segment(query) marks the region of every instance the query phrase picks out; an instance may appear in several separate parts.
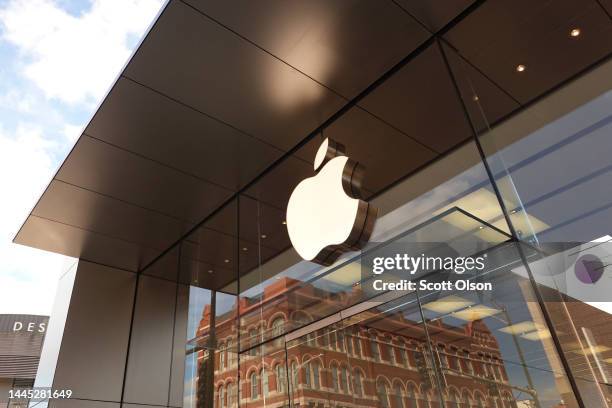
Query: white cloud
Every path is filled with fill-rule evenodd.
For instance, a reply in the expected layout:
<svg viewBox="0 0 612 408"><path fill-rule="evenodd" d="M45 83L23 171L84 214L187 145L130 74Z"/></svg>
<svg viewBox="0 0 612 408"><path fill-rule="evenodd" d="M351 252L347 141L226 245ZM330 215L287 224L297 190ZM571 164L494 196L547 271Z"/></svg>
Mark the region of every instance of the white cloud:
<svg viewBox="0 0 612 408"><path fill-rule="evenodd" d="M82 126L78 125L69 124L65 124L63 128L63 132L65 139L66 137L67 142L73 145L80 136L82 130Z"/></svg>
<svg viewBox="0 0 612 408"><path fill-rule="evenodd" d="M31 95L28 95L16 89L11 89L4 94L0 95L0 107L5 108L11 109L17 112L25 114L30 114L33 112L35 103Z"/></svg>
<svg viewBox="0 0 612 408"><path fill-rule="evenodd" d="M13 237L51 178L62 157L78 136L82 127L130 55L135 39L140 37L153 19L164 0L82 0L84 11L79 14L71 14L62 9L55 0L11 0L0 3L0 39L14 47L1 47L0 84L0 184L2 191L0 202L0 313L50 314L58 278L74 260L70 258L11 243Z"/></svg>
<svg viewBox="0 0 612 408"><path fill-rule="evenodd" d="M152 21L162 2L161 0L93 0L90 9L78 16L72 15L62 9L52 0L30 0L26 1L12 0L0 12L0 22L3 27L3 39L17 47L23 59L23 74L42 89L47 98L56 98L69 104L84 103L96 104L109 88L131 53L130 40L134 36L140 36Z"/></svg>
<svg viewBox="0 0 612 408"><path fill-rule="evenodd" d="M0 202L0 289L0 313L16 313L49 314L58 278L65 269L66 258L61 256L30 248L11 244L12 238L50 179L54 170L53 152L59 145L43 137L41 129L34 126L19 125L13 135L0 127L0 184L7 193Z"/></svg>

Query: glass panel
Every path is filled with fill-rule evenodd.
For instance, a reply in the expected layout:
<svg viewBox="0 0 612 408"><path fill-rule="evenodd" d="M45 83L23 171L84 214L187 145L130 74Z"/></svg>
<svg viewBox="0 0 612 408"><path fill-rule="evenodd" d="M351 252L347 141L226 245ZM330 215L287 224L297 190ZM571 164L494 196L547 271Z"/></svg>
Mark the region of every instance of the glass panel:
<svg viewBox="0 0 612 408"><path fill-rule="evenodd" d="M180 259L179 280L190 285L189 298L189 314L187 324L187 334L184 400L184 408L215 407L237 407L239 403L238 394L242 380L239 376L239 359L238 346L240 338L237 328L238 315L237 296L231 292L237 289L230 284L236 282L237 270L237 205L233 201L188 236L180 245Z"/></svg>
<svg viewBox="0 0 612 408"><path fill-rule="evenodd" d="M344 319L346 341L353 344L354 353L349 353L349 362L353 379L354 398L357 406L391 407L395 408L406 407L435 407L438 400L438 389L432 356L426 341L426 335L420 317L416 294L413 293L391 302Z"/></svg>
<svg viewBox="0 0 612 408"><path fill-rule="evenodd" d="M348 253L339 260L334 267L323 267L313 263L302 261L291 248L284 219L284 209L292 188L304 177L312 173L301 159L301 151L266 176L258 185L257 194L265 198L261 200L245 195L240 197L240 216L241 234L240 238L241 276L240 281L241 307L244 323L275 313L285 313L285 323L275 327L241 327L242 347L250 346L256 337L264 341L327 316L364 299L354 296L353 285L358 283L360 271L358 264L350 261L359 253ZM378 198L371 203L379 208L380 214L370 242L384 242L435 218L445 217L445 227L439 230L435 238L422 231L421 236L415 236L412 241L446 242L472 232L482 226L476 233L485 246L508 238L502 234L508 231L499 206L473 143L468 143L436 164L438 170L429 168L397 185L384 197ZM284 303L296 305L294 313L287 315L280 306ZM342 305L335 302L336 298L347 298L350 302ZM491 227L485 229L481 222L491 223ZM234 286L230 284L225 291L230 292ZM476 240L469 245L478 245ZM268 204L277 201L281 204ZM440 182L437 186L431 182Z"/></svg>
<svg viewBox="0 0 612 408"><path fill-rule="evenodd" d="M320 407L325 406L350 406L354 404L354 394L350 367L345 353L346 341L344 330L340 324L333 324L293 339L287 343L287 353L289 360L289 370L291 381L291 400L294 406Z"/></svg>
<svg viewBox="0 0 612 408"><path fill-rule="evenodd" d="M292 384L292 377L288 374L286 353L284 339L277 339L263 344L256 345L254 348L243 351L240 355L240 374L242 379L240 407L279 407L289 406L289 395Z"/></svg>
<svg viewBox="0 0 612 408"><path fill-rule="evenodd" d="M586 406L606 406L612 398L607 389L610 380L608 359L612 357L612 336L607 328L612 320L609 296L612 285L609 280L601 279L608 268L612 236L612 169L609 152L612 146L609 136L612 129L610 113L612 106L612 64L609 60L538 99L520 112L507 115L512 109L507 105L506 115L493 113L501 107L499 93L492 97L491 89L496 87L468 62L457 56L448 48L447 53L472 120L481 132L479 139L518 238L538 249L529 259L528 268L523 270L523 277L531 275L546 306L545 311L553 326L551 346L557 341L563 352L562 358L576 385ZM550 65L537 77L546 78L550 69L569 68L563 64ZM516 72L517 80L530 81L536 79ZM584 45L583 39L577 39L576 43Z"/></svg>

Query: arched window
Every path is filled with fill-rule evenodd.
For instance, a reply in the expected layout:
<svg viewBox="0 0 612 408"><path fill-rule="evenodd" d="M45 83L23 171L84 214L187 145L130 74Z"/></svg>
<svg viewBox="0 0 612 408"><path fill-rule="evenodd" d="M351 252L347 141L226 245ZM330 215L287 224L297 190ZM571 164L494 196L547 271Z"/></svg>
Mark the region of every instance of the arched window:
<svg viewBox="0 0 612 408"><path fill-rule="evenodd" d="M226 388L228 390L226 391L227 397L227 406L230 408L234 408L235 400L235 387L233 383L229 383Z"/></svg>
<svg viewBox="0 0 612 408"><path fill-rule="evenodd" d="M225 407L224 406L225 398L224 393L224 389L223 385L221 385L218 390L218 399L219 397L218 406L221 408Z"/></svg>
<svg viewBox="0 0 612 408"><path fill-rule="evenodd" d="M383 381L378 381L376 387L378 399L381 407L384 408L389 408L388 392L388 388L387 384Z"/></svg>
<svg viewBox="0 0 612 408"><path fill-rule="evenodd" d="M232 349L232 340L230 339L228 339L226 347L228 360L228 364L230 367L234 364L234 360L235 354Z"/></svg>
<svg viewBox="0 0 612 408"><path fill-rule="evenodd" d="M338 392L339 390L339 386L338 369L336 365L332 366L332 384L334 391Z"/></svg>
<svg viewBox="0 0 612 408"><path fill-rule="evenodd" d="M284 392L285 390L286 378L286 373L284 368L281 364L277 364L275 368L276 378L276 390L279 392Z"/></svg>
<svg viewBox="0 0 612 408"><path fill-rule="evenodd" d="M346 385L346 391L350 393L351 391L351 384L350 373L348 369L347 368L343 368L343 371L344 381Z"/></svg>
<svg viewBox="0 0 612 408"><path fill-rule="evenodd" d="M219 371L222 371L225 367L225 363L226 351L223 345L221 345L219 349L219 368L218 366Z"/></svg>
<svg viewBox="0 0 612 408"><path fill-rule="evenodd" d="M386 350L387 358L390 363L394 365L396 364L395 352L394 350L393 341L391 336L389 336L384 338L384 342Z"/></svg>
<svg viewBox="0 0 612 408"><path fill-rule="evenodd" d="M480 394L476 394L475 398L476 400L476 404L478 408L484 408L486 407L484 397Z"/></svg>
<svg viewBox="0 0 612 408"><path fill-rule="evenodd" d="M403 396L402 389L401 385L398 383L396 383L394 390L395 404L395 408L405 408Z"/></svg>
<svg viewBox="0 0 612 408"><path fill-rule="evenodd" d="M357 332L354 338L355 342L354 341L355 349L355 354L360 357L362 357L361 339L358 332Z"/></svg>
<svg viewBox="0 0 612 408"><path fill-rule="evenodd" d="M369 339L370 337L370 345L372 356L372 358L376 361L380 361L380 351L378 342L376 337L374 334L370 334Z"/></svg>
<svg viewBox="0 0 612 408"><path fill-rule="evenodd" d="M251 398L256 400L259 396L259 387L257 373L253 372L250 377L251 387Z"/></svg>
<svg viewBox="0 0 612 408"><path fill-rule="evenodd" d="M418 408L418 392L415 385L414 384L410 384L407 390L407 394L408 408Z"/></svg>
<svg viewBox="0 0 612 408"><path fill-rule="evenodd" d="M256 329L251 329L249 333L249 337L251 349L250 348L249 355L252 356L256 356L257 354L257 347L256 349L257 341L257 333Z"/></svg>
<svg viewBox="0 0 612 408"><path fill-rule="evenodd" d="M292 385L292 389L295 393L298 387L298 369L297 364L295 361L291 363L291 371Z"/></svg>
<svg viewBox="0 0 612 408"><path fill-rule="evenodd" d="M353 353L353 340L354 340L353 336L349 334L346 338L347 354L352 355Z"/></svg>
<svg viewBox="0 0 612 408"><path fill-rule="evenodd" d="M353 380L353 389L356 396L361 397L363 396L362 378L361 373L358 369L354 371Z"/></svg>
<svg viewBox="0 0 612 408"><path fill-rule="evenodd" d="M400 365L404 366L406 363L405 354L405 350L406 346L403 340L401 338L398 342L398 346L396 351L396 355L397 363Z"/></svg>
<svg viewBox="0 0 612 408"><path fill-rule="evenodd" d="M450 352L448 356L449 366L452 370L460 371L460 368L457 357L458 350L455 348L451 347Z"/></svg>
<svg viewBox="0 0 612 408"><path fill-rule="evenodd" d="M438 354L437 352L440 361L441 367L446 368L448 368L448 362L447 357L446 350L445 346L439 345L438 348Z"/></svg>
<svg viewBox="0 0 612 408"><path fill-rule="evenodd" d="M267 370L263 369L262 369L261 373L262 383L263 394L264 396L268 396L269 394L269 376Z"/></svg>
<svg viewBox="0 0 612 408"><path fill-rule="evenodd" d="M463 350L463 353L464 365L466 369L469 374L474 374L474 368L472 363L471 358L469 351L465 350Z"/></svg>
<svg viewBox="0 0 612 408"><path fill-rule="evenodd" d="M468 392L469 391L464 391L463 394L463 398L464 406L466 407L470 407L470 408L474 406L473 400Z"/></svg>
<svg viewBox="0 0 612 408"><path fill-rule="evenodd" d="M311 364L312 363L308 362L304 364L304 378L305 386L309 388L311 387Z"/></svg>
<svg viewBox="0 0 612 408"><path fill-rule="evenodd" d="M345 341L344 333L341 329L337 334L337 349L341 351L344 351L344 339Z"/></svg>
<svg viewBox="0 0 612 408"><path fill-rule="evenodd" d="M460 405L461 399L458 393L454 390L450 390L449 393L449 402L448 407L451 408L460 408Z"/></svg>
<svg viewBox="0 0 612 408"><path fill-rule="evenodd" d="M341 384L340 388L341 388L343 392L348 393L348 369L347 371L346 367L342 367L341 371L341 375L340 380Z"/></svg>
<svg viewBox="0 0 612 408"><path fill-rule="evenodd" d="M272 335L275 337L281 336L284 332L284 320L282 317L278 317L273 321L272 326Z"/></svg>
<svg viewBox="0 0 612 408"><path fill-rule="evenodd" d="M320 365L318 362L314 362L313 367L313 386L315 389L319 389L321 385L320 382Z"/></svg>

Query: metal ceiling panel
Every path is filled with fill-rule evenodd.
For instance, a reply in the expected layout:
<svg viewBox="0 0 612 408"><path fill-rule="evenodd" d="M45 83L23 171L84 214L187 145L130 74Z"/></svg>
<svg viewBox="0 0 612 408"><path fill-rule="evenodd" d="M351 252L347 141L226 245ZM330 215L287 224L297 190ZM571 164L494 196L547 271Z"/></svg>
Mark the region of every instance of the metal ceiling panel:
<svg viewBox="0 0 612 408"><path fill-rule="evenodd" d="M202 15L192 8L178 1L173 1L167 8L124 72L126 76L239 129L284 150L291 148L346 103L344 99L283 62Z"/></svg>
<svg viewBox="0 0 612 408"><path fill-rule="evenodd" d="M438 45L434 43L361 101L359 105L405 134L438 153L442 153L471 136L472 132L464 114L450 77L446 68Z"/></svg>
<svg viewBox="0 0 612 408"><path fill-rule="evenodd" d="M510 2L502 0L489 0L446 33L445 37L463 56L495 82L522 103L530 101L612 52L612 23L609 16L595 0L576 1L572 0L545 1L519 0ZM570 37L570 30L577 27L582 31L579 37ZM517 72L516 68L520 63L527 68L522 72Z"/></svg>
<svg viewBox="0 0 612 408"><path fill-rule="evenodd" d="M442 1L420 0L397 0L398 4L421 22L430 30L434 32L438 31L474 2L474 0L448 0Z"/></svg>
<svg viewBox="0 0 612 408"><path fill-rule="evenodd" d="M363 189L368 192L378 192L402 177L435 158L437 154L435 151L380 120L362 108L358 106L352 108L325 130L325 136L344 144L347 149L347 154L350 158L359 162L366 170L363 182ZM296 154L305 161L312 163L321 141L317 139L309 143Z"/></svg>
<svg viewBox="0 0 612 408"><path fill-rule="evenodd" d="M175 218L196 223L204 218L231 196L231 191L137 155L85 135L80 139L56 176L56 180L63 181L103 195Z"/></svg>
<svg viewBox="0 0 612 408"><path fill-rule="evenodd" d="M66 224L30 215L16 237L15 242L49 251L108 265L114 267L135 271L152 260L160 251L120 239L107 236Z"/></svg>
<svg viewBox="0 0 612 408"><path fill-rule="evenodd" d="M96 138L223 187L235 191L244 185L282 154L281 150L184 105L179 104L168 98L150 89L121 77L84 132Z"/></svg>
<svg viewBox="0 0 612 408"><path fill-rule="evenodd" d="M32 215L100 234L147 247L161 250L165 249L178 239L189 227L188 223L124 202L72 185L54 179L49 186L43 197L32 211Z"/></svg>
<svg viewBox="0 0 612 408"><path fill-rule="evenodd" d="M477 132L481 132L485 130L520 107L519 102L493 82L464 59L448 45L444 44L443 46L462 98L468 112L471 121Z"/></svg>
<svg viewBox="0 0 612 408"><path fill-rule="evenodd" d="M229 2L198 0L185 0L201 12L323 84L348 98L352 98L427 39L430 34L415 20L392 1L350 0L288 0L265 0L261 1L243 0Z"/></svg>

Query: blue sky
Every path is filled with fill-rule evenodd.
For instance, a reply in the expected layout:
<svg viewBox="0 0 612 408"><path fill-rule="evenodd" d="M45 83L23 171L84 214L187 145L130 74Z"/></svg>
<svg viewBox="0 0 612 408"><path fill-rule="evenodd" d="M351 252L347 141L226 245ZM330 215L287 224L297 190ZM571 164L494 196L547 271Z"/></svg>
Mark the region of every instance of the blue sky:
<svg viewBox="0 0 612 408"><path fill-rule="evenodd" d="M57 280L66 267L73 261L64 257L12 244L12 238L72 146L163 4L162 0L0 0L0 192L0 313L50 314Z"/></svg>

